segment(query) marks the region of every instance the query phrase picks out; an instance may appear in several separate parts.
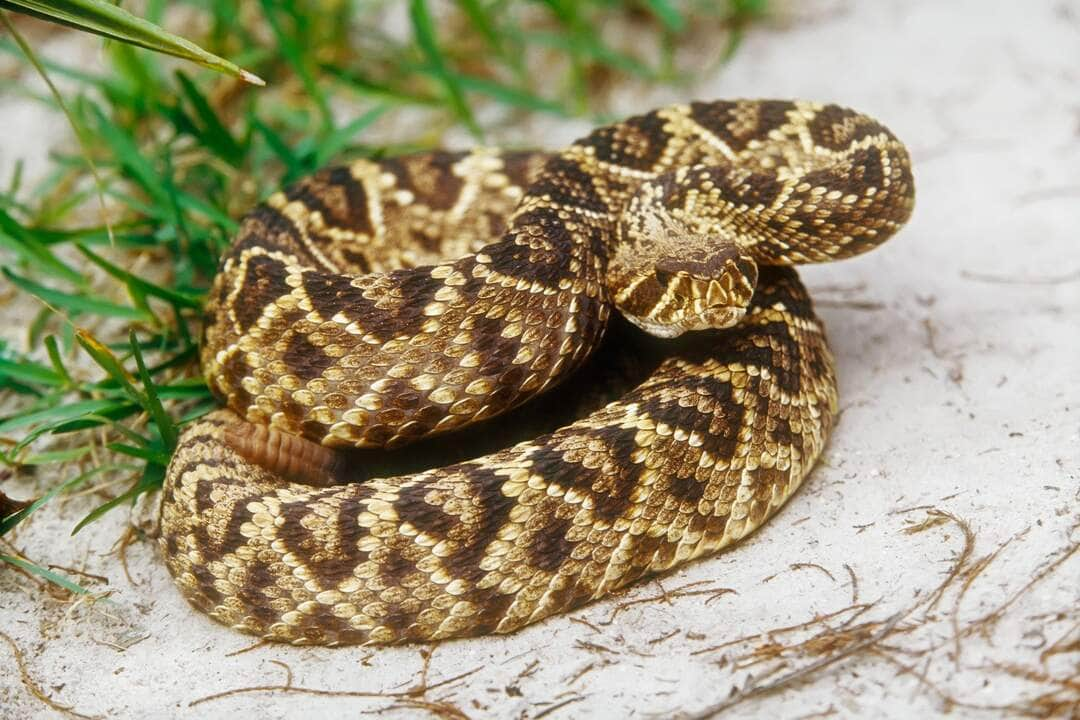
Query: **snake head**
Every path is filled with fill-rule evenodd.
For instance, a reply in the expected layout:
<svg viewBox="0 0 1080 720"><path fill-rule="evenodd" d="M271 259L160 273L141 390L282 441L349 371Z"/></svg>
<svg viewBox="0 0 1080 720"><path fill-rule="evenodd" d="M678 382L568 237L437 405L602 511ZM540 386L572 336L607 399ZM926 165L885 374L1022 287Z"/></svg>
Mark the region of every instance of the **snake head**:
<svg viewBox="0 0 1080 720"><path fill-rule="evenodd" d="M744 316L756 286L758 273L756 263L732 243L721 243L705 252L685 257L661 256L650 265L643 265L630 275L615 293L615 305L628 320L652 335L665 338L676 337L687 331L731 327Z"/></svg>
<svg viewBox="0 0 1080 720"><path fill-rule="evenodd" d="M714 200L715 174L709 167L683 167L641 184L620 215L613 251L608 267L607 282L617 308L631 322L654 336L671 339L689 331L731 327L744 316L757 283L758 269L748 247L738 244L730 223L714 211L723 205Z"/></svg>

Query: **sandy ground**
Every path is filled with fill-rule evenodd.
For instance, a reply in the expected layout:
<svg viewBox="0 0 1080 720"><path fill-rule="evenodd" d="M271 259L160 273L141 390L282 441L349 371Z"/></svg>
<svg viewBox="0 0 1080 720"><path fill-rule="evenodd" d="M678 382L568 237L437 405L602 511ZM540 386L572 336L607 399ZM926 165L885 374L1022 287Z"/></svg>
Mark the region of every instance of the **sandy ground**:
<svg viewBox="0 0 1080 720"><path fill-rule="evenodd" d="M916 164L918 207L911 225L883 249L862 258L804 272L829 328L841 379L843 416L822 462L802 490L766 528L732 551L509 637L389 649L302 649L257 644L192 612L175 590L150 541L137 542L127 552L128 578L112 549L132 518L120 510L69 540L70 527L96 501L85 497L54 503L19 531L13 542L27 555L108 578L109 601L73 604L51 598L19 574L0 570L0 627L19 648L0 642L0 717L61 717L32 694L29 683L75 713L105 717L350 717L381 710L392 716L497 717L669 717L730 703L726 717L910 717L949 712L955 717L1080 713L1080 332L1080 100L1080 2L896 1L811 4L790 27L755 31L728 67L684 97L795 96L842 102L878 116L911 146ZM46 481L16 478L3 485L16 498L34 494ZM556 145L582 129L569 122L538 136ZM641 97L627 94L621 110L643 110ZM648 107L674 99L669 93L648 98Z"/></svg>

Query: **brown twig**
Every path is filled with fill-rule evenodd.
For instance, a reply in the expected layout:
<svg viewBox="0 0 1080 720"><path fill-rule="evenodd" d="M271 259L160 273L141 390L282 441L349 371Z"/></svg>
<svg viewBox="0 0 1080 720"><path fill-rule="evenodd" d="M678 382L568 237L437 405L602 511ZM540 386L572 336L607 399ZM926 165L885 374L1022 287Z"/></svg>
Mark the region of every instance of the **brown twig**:
<svg viewBox="0 0 1080 720"><path fill-rule="evenodd" d="M684 716L688 720L702 720L713 717L746 700L772 693L803 680L826 668L872 647L890 634L907 613L901 612L892 616L875 632L867 638L851 645L839 652L819 659L784 675L773 681L763 685L754 685L747 689L737 690L725 701L708 706L699 712Z"/></svg>
<svg viewBox="0 0 1080 720"><path fill-rule="evenodd" d="M933 507L927 510L926 518L921 522L905 528L904 534L915 534L944 523L953 523L960 529L964 539L964 543L944 580L930 595L924 609L924 618L934 608L941 599L947 589L966 565L973 551L975 536L967 522L948 512Z"/></svg>
<svg viewBox="0 0 1080 720"><path fill-rule="evenodd" d="M745 636L716 645L694 651L689 654L693 655L700 655L733 646L808 628L853 610L857 610L855 617L861 614L875 605L877 603L866 603L843 608L824 615L818 615L806 622L775 629L766 632Z"/></svg>
<svg viewBox="0 0 1080 720"><path fill-rule="evenodd" d="M1050 656L1061 653L1077 652L1080 651L1080 621L1078 621L1063 635L1059 639L1055 641L1045 650L1039 656L1040 662L1045 663Z"/></svg>
<svg viewBox="0 0 1080 720"><path fill-rule="evenodd" d="M736 591L728 588L713 588L698 590L689 590L709 583L711 581L699 581L691 582L669 591L657 580L656 584L662 592L658 595L625 601L615 606L607 620L598 624L605 626L612 624L618 615L625 610L636 605L661 601L670 605L673 599L695 596L708 595L715 597L717 593L724 594Z"/></svg>
<svg viewBox="0 0 1080 720"><path fill-rule="evenodd" d="M387 692L365 691L346 691L330 690L293 685L293 674L288 665L279 661L271 660L285 668L287 675L285 684L253 686L237 688L201 697L189 702L189 707L238 695L263 692L285 692L325 697L340 697L386 699L391 699L402 705L425 710L458 720L468 720L468 716L459 709L447 703L428 701L421 698L425 693L469 676L479 671L480 667L428 685L424 676L421 684L402 691Z"/></svg>
<svg viewBox="0 0 1080 720"><path fill-rule="evenodd" d="M230 658L244 654L264 646L272 644L268 641L264 640L259 640L240 649L226 654L224 657Z"/></svg>
<svg viewBox="0 0 1080 720"><path fill-rule="evenodd" d="M535 715L533 720L538 720L559 709L568 705L586 699L582 696L573 696L546 708Z"/></svg>
<svg viewBox="0 0 1080 720"><path fill-rule="evenodd" d="M598 634L602 632L597 626L582 618L576 617L569 617L568 619L572 622L574 622L585 626L594 632Z"/></svg>
<svg viewBox="0 0 1080 720"><path fill-rule="evenodd" d="M815 563L794 563L789 566L791 570L815 569L825 574L831 581L836 582L835 576L824 567Z"/></svg>
<svg viewBox="0 0 1080 720"><path fill-rule="evenodd" d="M673 637L679 633L679 629L674 629L669 632L655 638L651 639L647 641L648 644L653 645L663 642Z"/></svg>
<svg viewBox="0 0 1080 720"><path fill-rule="evenodd" d="M19 501L13 499L9 497L0 490L0 518L4 518L17 512L27 507L33 503L33 500Z"/></svg>
<svg viewBox="0 0 1080 720"><path fill-rule="evenodd" d="M843 566L849 575L851 582L852 596L851 603L854 604L858 603L859 595L858 579L854 571L850 565L844 562Z"/></svg>
<svg viewBox="0 0 1080 720"><path fill-rule="evenodd" d="M131 574L127 559L127 550L130 545L134 543L137 533L136 529L129 525L126 529L124 533L117 542L116 549L116 553L126 578L133 587L138 587L139 583L135 581Z"/></svg>
<svg viewBox="0 0 1080 720"><path fill-rule="evenodd" d="M1017 600L1073 556L1080 548L1080 542L1073 544L1060 553L1058 557L1039 571L1022 587L1003 603L968 626L962 633L967 636L976 629L984 629L988 625L996 624L1001 618L1009 607Z"/></svg>
<svg viewBox="0 0 1080 720"><path fill-rule="evenodd" d="M107 577L90 573L70 567L50 563L46 567L51 570L61 570L68 573L78 575L82 577L100 582L106 585L111 584Z"/></svg>
<svg viewBox="0 0 1080 720"><path fill-rule="evenodd" d="M959 613L961 604L967 592L976 579L997 557L1001 551L1011 543L1014 538L1010 538L991 553L977 560L969 569L964 572L964 580L953 603L953 610L951 616L951 622L953 629L954 657L954 664L958 669L962 650L959 622Z"/></svg>
<svg viewBox="0 0 1080 720"><path fill-rule="evenodd" d="M613 663L606 659L598 661L594 661L587 664L568 679L564 681L564 685L569 686L583 677L583 676L596 669L606 667L612 665Z"/></svg>
<svg viewBox="0 0 1080 720"><path fill-rule="evenodd" d="M52 709L65 715L84 720L98 720L104 716L87 715L77 711L71 706L60 704L47 695L29 674L23 653L14 640L4 632L0 631L0 638L6 641L11 648L15 659L23 685L32 695Z"/></svg>
<svg viewBox="0 0 1080 720"><path fill-rule="evenodd" d="M618 652L608 647L587 641L577 640L574 644L575 647L593 652L607 653L617 655Z"/></svg>
<svg viewBox="0 0 1080 720"><path fill-rule="evenodd" d="M902 674L907 674L918 680L921 685L936 694L945 706L943 710L945 714L955 707L986 712L991 712L1012 717L1024 716L1040 718L1063 717L1075 717L1080 707L1080 694L1069 697L1061 697L1059 692L1073 690L1069 686L1033 697L1023 699L1004 704L977 704L960 700L951 695L929 679L926 673L918 670L895 659L880 645L870 650L877 656L898 668ZM1050 678L1040 673L1033 673L1023 668L1017 668L1019 676L1025 679L1043 682L1055 682L1057 678ZM1009 672L1009 668L1003 667L1004 671Z"/></svg>

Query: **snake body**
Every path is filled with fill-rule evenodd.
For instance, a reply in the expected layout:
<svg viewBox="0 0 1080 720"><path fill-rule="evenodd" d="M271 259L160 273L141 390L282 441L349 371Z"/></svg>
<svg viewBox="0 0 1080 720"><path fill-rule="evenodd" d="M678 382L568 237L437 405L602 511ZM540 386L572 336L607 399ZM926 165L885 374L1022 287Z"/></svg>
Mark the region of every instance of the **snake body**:
<svg viewBox="0 0 1080 720"><path fill-rule="evenodd" d="M162 493L160 548L187 600L221 622L270 640L322 644L409 642L509 632L735 542L761 525L800 485L823 449L836 412L836 381L823 329L791 264L844 258L877 246L909 217L915 196L907 152L887 129L867 116L831 104L757 100L676 105L603 127L559 153L436 152L326 169L271 197L245 219L212 287L202 352L202 369L226 406L187 427L170 464ZM364 448L397 448L502 414L566 379L599 345L613 307L637 326L663 338L664 355L631 390L562 428L475 459L358 483Z"/></svg>

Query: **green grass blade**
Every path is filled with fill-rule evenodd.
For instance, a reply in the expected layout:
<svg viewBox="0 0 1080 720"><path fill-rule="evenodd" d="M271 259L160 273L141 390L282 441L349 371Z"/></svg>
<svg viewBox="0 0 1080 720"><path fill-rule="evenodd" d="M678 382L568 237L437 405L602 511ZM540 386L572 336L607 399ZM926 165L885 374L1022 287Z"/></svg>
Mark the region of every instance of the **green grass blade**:
<svg viewBox="0 0 1080 720"><path fill-rule="evenodd" d="M527 33L524 37L530 41L550 47L572 53L572 57L579 63L587 60L604 64L612 68L647 81L656 81L657 73L646 64L631 56L616 50L604 44L596 37L587 31L569 35L540 31Z"/></svg>
<svg viewBox="0 0 1080 720"><path fill-rule="evenodd" d="M320 70L340 81L353 90L369 99L396 105L405 104L414 104L427 106L438 105L442 101L437 97L419 93L410 88L406 89L375 81L355 69L348 69L327 65L320 65Z"/></svg>
<svg viewBox="0 0 1080 720"><path fill-rule="evenodd" d="M333 132L322 141L315 150L314 165L318 167L323 165L336 156L346 147L353 138L381 117L389 108L384 105L380 105L362 114L350 122Z"/></svg>
<svg viewBox="0 0 1080 720"><path fill-rule="evenodd" d="M83 285L85 280L81 274L57 258L35 235L32 229L22 226L5 211L0 210L0 246L13 252L39 271L77 285Z"/></svg>
<svg viewBox="0 0 1080 720"><path fill-rule="evenodd" d="M24 158L16 158L13 174L8 188L4 194L10 197L17 195L22 183L24 167Z"/></svg>
<svg viewBox="0 0 1080 720"><path fill-rule="evenodd" d="M90 453L92 449L89 445L53 451L47 451L33 454L19 460L19 465L24 466L33 466L44 465L63 462L64 463L70 462L78 459Z"/></svg>
<svg viewBox="0 0 1080 720"><path fill-rule="evenodd" d="M114 423L113 425L113 429L134 442L139 446L146 447L151 447L153 440L142 435L136 431L122 424Z"/></svg>
<svg viewBox="0 0 1080 720"><path fill-rule="evenodd" d="M77 249L92 262L103 269L107 273L125 284L131 292L140 292L150 296L159 298L173 305L184 308L197 309L201 308L202 302L200 297L192 294L184 293L159 286L141 278L111 263L82 245L77 243Z"/></svg>
<svg viewBox="0 0 1080 720"><path fill-rule="evenodd" d="M333 116L327 99L324 93L319 87L308 63L309 49L303 48L297 43L295 34L287 32L281 23L278 4L271 0L260 0L264 15L276 38L282 54L296 73L308 94L319 110L325 130L333 129Z"/></svg>
<svg viewBox="0 0 1080 720"><path fill-rule="evenodd" d="M74 535L87 525L103 515L110 510L126 502L134 502L141 494L160 486L164 477L165 467L161 465L147 465L142 474L135 484L124 493L94 509L75 526L71 534Z"/></svg>
<svg viewBox="0 0 1080 720"><path fill-rule="evenodd" d="M495 81L468 75L454 75L458 83L464 89L487 96L510 107L515 107L529 111L546 113L564 117L570 115L563 106L556 102L544 99L529 92L499 83Z"/></svg>
<svg viewBox="0 0 1080 720"><path fill-rule="evenodd" d="M106 448L112 451L159 465L163 467L168 465L169 459L168 453L158 449L140 447L117 442L107 444Z"/></svg>
<svg viewBox="0 0 1080 720"><path fill-rule="evenodd" d="M131 45L120 43L108 43L104 49L112 67L112 75L123 84L124 89L131 98L130 104L133 117L149 117L153 112L155 99L159 97L164 89L163 74L157 57L140 51Z"/></svg>
<svg viewBox="0 0 1080 720"><path fill-rule="evenodd" d="M129 334L129 342L138 367L139 375L145 395L145 406L158 428L166 448L169 452L176 446L177 436L177 430L171 418L163 408L155 385L148 371L138 345L133 329Z"/></svg>
<svg viewBox="0 0 1080 720"><path fill-rule="evenodd" d="M48 423L50 427L69 421L81 418L86 415L117 408L117 401L113 399L89 399L23 413L9 417L0 422L0 433L35 425Z"/></svg>
<svg viewBox="0 0 1080 720"><path fill-rule="evenodd" d="M204 416L214 410L219 408L217 401L211 397L207 400L186 411L178 421L178 425L182 426Z"/></svg>
<svg viewBox="0 0 1080 720"><path fill-rule="evenodd" d="M103 299L68 293L48 288L14 273L6 268L0 268L4 276L19 288L35 296L55 310L70 313L87 313L134 321L153 322L154 318L139 309L114 303Z"/></svg>
<svg viewBox="0 0 1080 720"><path fill-rule="evenodd" d="M195 213L230 233L235 231L239 226L236 221L217 207L190 194L177 189L169 183L175 196L175 205L183 210Z"/></svg>
<svg viewBox="0 0 1080 720"><path fill-rule="evenodd" d="M224 125L210 104L187 75L178 71L176 77L182 91L202 125L199 139L205 146L234 167L238 167L242 162L245 151Z"/></svg>
<svg viewBox="0 0 1080 720"><path fill-rule="evenodd" d="M0 536L4 535L30 515L39 509L60 493L65 492L81 484L90 478L105 472L118 471L137 471L138 466L131 464L110 464L98 466L76 476L56 486L26 507L6 517L0 518Z"/></svg>
<svg viewBox="0 0 1080 720"><path fill-rule="evenodd" d="M108 229L96 225L70 229L33 228L33 235L44 245L51 246L74 242L90 245L97 245L108 241ZM131 221L117 224L112 227L117 232L115 239L117 246L140 247L148 244L144 234L147 228L146 221Z"/></svg>
<svg viewBox="0 0 1080 720"><path fill-rule="evenodd" d="M84 126L78 122L33 49L11 23L6 12L0 9L0 22L12 36L22 53L33 66L48 88L53 99L64 114L78 141L87 166L94 181L101 217L111 240L112 231L104 199L104 184L90 153Z"/></svg>
<svg viewBox="0 0 1080 720"><path fill-rule="evenodd" d="M175 35L152 23L133 15L122 8L101 0L0 0L0 7L23 13L123 42L189 60L223 73L238 77L251 84L266 85L261 78L179 36Z"/></svg>
<svg viewBox="0 0 1080 720"><path fill-rule="evenodd" d="M50 361L57 376L63 380L65 385L70 387L75 385L74 381L61 359L58 345L55 336L50 335L44 338L44 342Z"/></svg>
<svg viewBox="0 0 1080 720"><path fill-rule="evenodd" d="M140 187L159 205L168 205L168 199L157 171L140 150L133 137L120 126L109 119L96 103L86 102L86 107L94 122L98 134L109 147L116 162L126 171L130 179Z"/></svg>
<svg viewBox="0 0 1080 720"><path fill-rule="evenodd" d="M136 414L141 411L141 406L125 400L115 399L114 405L96 413L90 413L69 421L52 426L43 428L55 435L65 434L102 426L110 426L119 431L125 427L117 422ZM20 445L26 442L25 438L20 443Z"/></svg>
<svg viewBox="0 0 1080 720"><path fill-rule="evenodd" d="M502 38L492 20L492 12L477 0L456 0L456 3L469 20L472 25L492 48L501 53L503 49Z"/></svg>
<svg viewBox="0 0 1080 720"><path fill-rule="evenodd" d="M290 144L283 138L279 132L257 117L251 117L252 129L262 135L270 149L278 159L290 168L299 165L300 161Z"/></svg>
<svg viewBox="0 0 1080 720"><path fill-rule="evenodd" d="M445 91L447 101L456 115L478 139L482 139L483 134L472 113L464 96L463 90L455 75L449 71L443 53L438 44L433 22L425 0L410 0L410 17L413 28L414 38L431 67L431 71L440 81Z"/></svg>
<svg viewBox="0 0 1080 720"><path fill-rule="evenodd" d="M0 562L4 562L20 568L26 571L43 578L75 594L84 595L89 595L90 591L59 574L30 562L19 558L3 554L0 554Z"/></svg>
<svg viewBox="0 0 1080 720"><path fill-rule="evenodd" d="M189 385L182 385L178 384L162 386L158 386L157 390L160 398L166 400L180 400L203 399L213 400L213 396L201 378L195 378L193 383Z"/></svg>
<svg viewBox="0 0 1080 720"><path fill-rule="evenodd" d="M59 388L66 385L66 379L52 369L27 360L13 361L0 357L0 380L5 378L35 386L44 386L54 388Z"/></svg>
<svg viewBox="0 0 1080 720"><path fill-rule="evenodd" d="M643 0L643 3L649 10L664 26L669 32L680 33L686 28L686 21L684 17L671 3L666 0Z"/></svg>
<svg viewBox="0 0 1080 720"><path fill-rule="evenodd" d="M141 406L146 407L146 401L143 395L134 385L135 379L123 366L119 359L103 344L86 331L79 328L76 332L76 338L79 343L101 368L106 371L111 378L117 382L126 395Z"/></svg>

